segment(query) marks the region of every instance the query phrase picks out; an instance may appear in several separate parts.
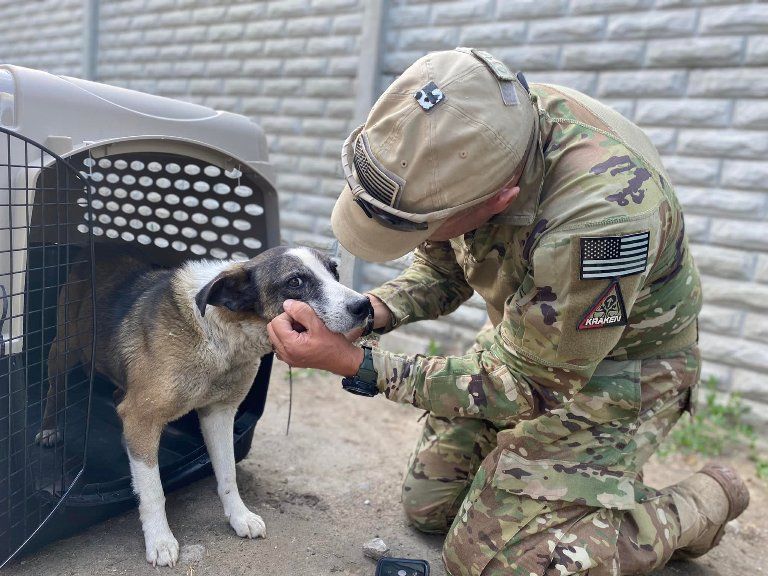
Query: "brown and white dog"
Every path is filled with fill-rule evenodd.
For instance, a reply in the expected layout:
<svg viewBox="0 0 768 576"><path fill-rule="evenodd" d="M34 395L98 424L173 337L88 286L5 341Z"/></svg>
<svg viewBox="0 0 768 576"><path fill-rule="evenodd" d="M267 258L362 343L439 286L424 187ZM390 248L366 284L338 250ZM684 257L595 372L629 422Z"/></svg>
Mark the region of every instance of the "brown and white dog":
<svg viewBox="0 0 768 576"><path fill-rule="evenodd" d="M56 406L63 404L64 375L80 362L89 365L91 346L81 339L89 338L91 317L96 323L95 371L111 379L124 395L116 409L121 419L145 540L147 561L155 565L174 565L178 558L178 543L168 525L158 463L158 450L161 432L166 424L196 409L217 481L219 495L230 524L239 536L253 538L265 535L265 522L245 506L236 486L233 429L235 413L253 383L262 356L271 351L266 329L267 323L282 312L285 299L301 300L309 304L332 332L346 332L370 322L373 311L367 298L339 283L335 263L315 249L278 247L268 250L248 261L190 261L174 269L158 269L127 253L98 255L95 270L95 307L92 311L88 264L75 266L59 296L58 331L49 354L49 388L42 428L37 439L41 445L52 445L63 439L56 426Z"/></svg>

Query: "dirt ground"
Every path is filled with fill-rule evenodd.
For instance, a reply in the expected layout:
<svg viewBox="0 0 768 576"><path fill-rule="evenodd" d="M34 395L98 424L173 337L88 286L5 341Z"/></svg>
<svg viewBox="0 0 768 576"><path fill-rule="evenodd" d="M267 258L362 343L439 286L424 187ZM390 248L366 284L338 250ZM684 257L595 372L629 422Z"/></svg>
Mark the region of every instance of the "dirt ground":
<svg viewBox="0 0 768 576"><path fill-rule="evenodd" d="M225 519L211 477L167 496L168 520L181 546L182 558L175 568L153 568L145 562L140 523L135 510L96 526L79 535L51 545L6 569L6 573L22 576L158 574L257 576L268 575L312 576L322 574L373 576L376 564L362 555L361 545L376 536L383 538L396 556L428 559L434 576L445 576L440 557L441 537L424 537L406 524L399 505L399 488L406 461L420 431L419 412L409 406L397 405L381 397L372 400L355 397L342 391L338 379L308 371L294 371L293 419L289 436L284 435L288 408L288 379L284 364L276 362L265 415L257 427L250 455L238 465L238 481L244 501L267 523L267 539L250 541L237 538ZM753 502L744 515L730 528L719 548L695 562L672 564L656 575L731 576L763 573L764 546L768 543L768 487L754 477L750 463L735 459L735 463L748 478ZM660 487L676 481L702 465L695 459L672 458L646 466L646 482Z"/></svg>

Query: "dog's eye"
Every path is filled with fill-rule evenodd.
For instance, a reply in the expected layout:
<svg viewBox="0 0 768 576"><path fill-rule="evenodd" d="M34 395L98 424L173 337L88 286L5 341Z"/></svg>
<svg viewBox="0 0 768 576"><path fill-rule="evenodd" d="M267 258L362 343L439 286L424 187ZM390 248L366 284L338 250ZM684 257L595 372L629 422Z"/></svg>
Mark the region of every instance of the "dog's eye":
<svg viewBox="0 0 768 576"><path fill-rule="evenodd" d="M294 288L300 288L303 283L300 277L294 277L290 279L289 278L288 285L289 287Z"/></svg>

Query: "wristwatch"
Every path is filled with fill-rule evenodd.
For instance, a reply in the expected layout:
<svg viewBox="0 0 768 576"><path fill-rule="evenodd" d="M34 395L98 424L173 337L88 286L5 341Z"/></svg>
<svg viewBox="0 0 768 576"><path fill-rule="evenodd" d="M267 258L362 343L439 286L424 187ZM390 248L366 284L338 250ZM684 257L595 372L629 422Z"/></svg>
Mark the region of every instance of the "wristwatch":
<svg viewBox="0 0 768 576"><path fill-rule="evenodd" d="M368 397L372 397L379 393L377 385L377 371L374 369L371 348L363 345L364 357L356 374L351 377L346 377L342 379L342 385L345 390L354 394Z"/></svg>

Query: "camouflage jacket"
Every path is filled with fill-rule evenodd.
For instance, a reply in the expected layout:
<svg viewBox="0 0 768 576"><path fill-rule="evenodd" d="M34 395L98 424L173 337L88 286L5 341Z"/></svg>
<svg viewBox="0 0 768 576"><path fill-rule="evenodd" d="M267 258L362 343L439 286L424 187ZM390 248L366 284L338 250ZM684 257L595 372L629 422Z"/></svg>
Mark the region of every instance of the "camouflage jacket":
<svg viewBox="0 0 768 576"><path fill-rule="evenodd" d="M507 444L508 458L534 465L545 459L580 464L584 484L574 491L573 499L597 506L634 507L631 484L637 471L620 454L627 428L640 410L639 360L662 357L693 346L697 339L697 318L701 304L700 280L687 246L682 212L656 150L640 129L611 109L582 94L560 86L532 84L532 99L539 111L540 168L524 176L520 194L508 212L469 234L444 242L426 242L415 251L412 264L399 277L371 291L388 306L394 319L387 331L406 323L448 314L477 291L486 302L493 328L479 340L486 344L465 356L400 355L377 349L373 354L379 388L392 400L409 403L439 415L483 418L506 429L498 438ZM609 475L626 484L612 498L598 498L599 489L589 486L590 478ZM574 451L567 437L587 428L592 448ZM560 482L554 473L549 482Z"/></svg>

